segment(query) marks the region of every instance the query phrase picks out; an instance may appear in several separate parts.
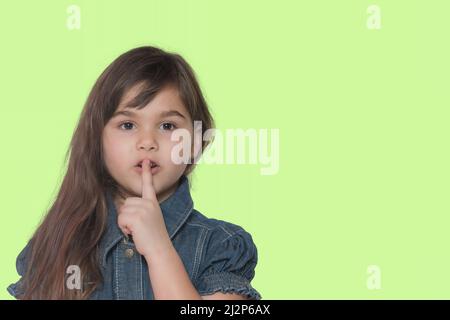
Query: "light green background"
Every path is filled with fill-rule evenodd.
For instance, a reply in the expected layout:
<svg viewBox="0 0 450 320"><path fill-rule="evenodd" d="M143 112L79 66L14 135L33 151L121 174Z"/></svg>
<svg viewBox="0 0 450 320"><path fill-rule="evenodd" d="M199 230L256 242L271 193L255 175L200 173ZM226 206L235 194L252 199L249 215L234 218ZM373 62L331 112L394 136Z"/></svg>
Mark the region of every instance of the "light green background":
<svg viewBox="0 0 450 320"><path fill-rule="evenodd" d="M335 299L450 298L449 202L450 180L448 139L450 52L450 2L446 0L426 0L232 1L135 1L42 1L2 1L0 5L1 58L0 67L2 124L0 130L2 153L0 160L2 209L0 225L0 298L11 299L5 288L17 279L15 258L31 235L54 196L63 173L63 158L85 100L95 80L109 63L121 53L140 45L155 45L182 54L194 68L219 128L280 128L280 169L277 175L261 176L259 165L199 166L193 177L193 195L196 208L208 216L239 224L251 233L258 248L259 260L253 285L265 299ZM367 30L367 6L379 4L382 15L382 30ZM81 8L81 30L66 29L67 8L72 3ZM367 266L373 264L381 268L381 290L367 290Z"/></svg>

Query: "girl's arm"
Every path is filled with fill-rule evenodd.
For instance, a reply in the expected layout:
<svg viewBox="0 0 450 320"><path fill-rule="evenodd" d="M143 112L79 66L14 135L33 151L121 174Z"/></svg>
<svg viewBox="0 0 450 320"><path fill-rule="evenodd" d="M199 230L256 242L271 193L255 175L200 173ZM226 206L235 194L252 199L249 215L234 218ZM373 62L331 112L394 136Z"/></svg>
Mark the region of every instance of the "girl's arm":
<svg viewBox="0 0 450 320"><path fill-rule="evenodd" d="M169 239L167 243L156 253L148 257L144 256L147 262L149 269L149 274L155 298L156 299L187 300L247 300L247 298L239 294L223 293L215 293L211 295L200 296L191 281L186 271L181 259Z"/></svg>

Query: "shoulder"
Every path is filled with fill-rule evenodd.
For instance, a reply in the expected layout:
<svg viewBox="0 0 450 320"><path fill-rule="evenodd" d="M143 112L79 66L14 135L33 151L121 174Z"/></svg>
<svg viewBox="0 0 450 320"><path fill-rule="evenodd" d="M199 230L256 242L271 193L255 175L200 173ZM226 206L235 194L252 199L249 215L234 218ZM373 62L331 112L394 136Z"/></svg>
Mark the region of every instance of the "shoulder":
<svg viewBox="0 0 450 320"><path fill-rule="evenodd" d="M23 276L25 273L28 265L28 261L30 257L31 247L31 241L28 241L25 247L21 250L16 259L16 268L19 275Z"/></svg>
<svg viewBox="0 0 450 320"><path fill-rule="evenodd" d="M226 221L208 217L203 214L194 208L191 213L190 218L186 221L186 225L192 227L200 229L210 237L213 237L215 241L224 241L236 235L242 234L246 235L250 235L243 227L234 223Z"/></svg>
<svg viewBox="0 0 450 320"><path fill-rule="evenodd" d="M214 264L216 268L220 265L220 268L240 269L240 272L249 272L249 278L253 277L253 269L256 265L258 258L258 250L251 234L241 226L231 222L207 217L195 209L186 225L197 228L202 231L199 233L198 242L199 246L197 248L201 253L201 261L204 266Z"/></svg>

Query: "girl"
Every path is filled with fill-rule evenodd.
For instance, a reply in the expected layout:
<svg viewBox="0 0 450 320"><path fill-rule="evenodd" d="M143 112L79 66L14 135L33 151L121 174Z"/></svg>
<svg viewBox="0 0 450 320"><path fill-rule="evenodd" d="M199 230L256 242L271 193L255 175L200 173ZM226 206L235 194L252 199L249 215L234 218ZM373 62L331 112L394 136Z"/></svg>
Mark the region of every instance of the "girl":
<svg viewBox="0 0 450 320"><path fill-rule="evenodd" d="M147 46L131 50L118 57L100 76L89 95L65 158L70 153L67 171L54 203L28 243L18 256L16 266L21 279L7 288L10 294L20 299L261 299L260 295L251 285L257 260L257 250L250 234L238 225L206 217L194 209L190 194L188 177L196 161L182 162L173 161L172 149L179 143L171 138L176 129L193 134L193 121L201 121L203 133L213 127L213 121L192 69L180 55ZM208 144L201 142L200 148L183 149L181 155L195 160Z"/></svg>

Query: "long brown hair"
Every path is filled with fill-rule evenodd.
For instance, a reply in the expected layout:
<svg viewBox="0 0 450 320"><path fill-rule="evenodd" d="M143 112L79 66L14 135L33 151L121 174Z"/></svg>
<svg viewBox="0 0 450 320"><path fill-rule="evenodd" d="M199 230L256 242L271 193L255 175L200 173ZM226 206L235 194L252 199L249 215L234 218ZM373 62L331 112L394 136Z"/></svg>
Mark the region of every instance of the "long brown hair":
<svg viewBox="0 0 450 320"><path fill-rule="evenodd" d="M146 46L133 49L121 55L109 65L96 81L87 99L65 156L66 172L55 200L30 240L30 249L27 255L27 268L23 278L23 294L20 299L87 299L103 280L98 259L99 252L98 245L106 226L107 216L106 191L111 190L114 194L118 189L115 182L107 171L102 152L102 133L105 126L116 110L125 92L137 84L144 84L135 99L131 102L130 107L141 108L148 104L165 85L175 85L186 108L193 120L202 121L202 134L214 126L213 121L193 70L179 54L167 52L155 47ZM66 285L68 265L78 265L81 271L82 290L67 289ZM192 171L194 165L188 165L186 175ZM207 146L207 142L203 142L203 149Z"/></svg>

